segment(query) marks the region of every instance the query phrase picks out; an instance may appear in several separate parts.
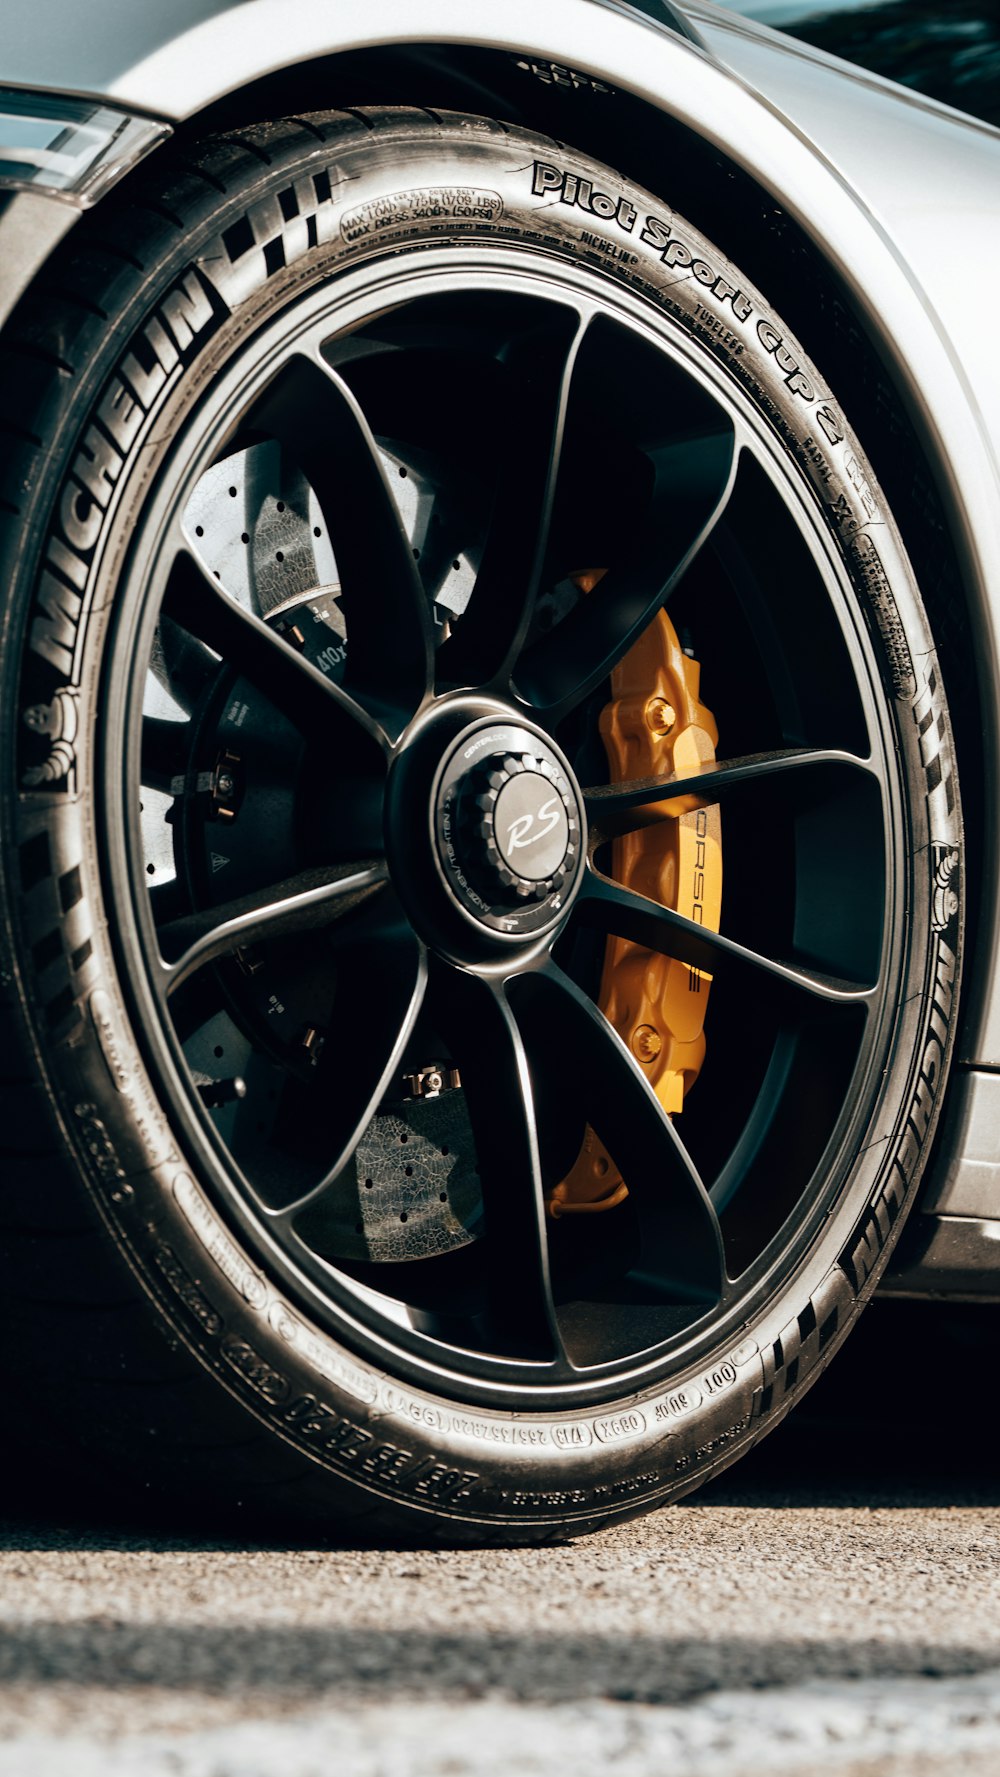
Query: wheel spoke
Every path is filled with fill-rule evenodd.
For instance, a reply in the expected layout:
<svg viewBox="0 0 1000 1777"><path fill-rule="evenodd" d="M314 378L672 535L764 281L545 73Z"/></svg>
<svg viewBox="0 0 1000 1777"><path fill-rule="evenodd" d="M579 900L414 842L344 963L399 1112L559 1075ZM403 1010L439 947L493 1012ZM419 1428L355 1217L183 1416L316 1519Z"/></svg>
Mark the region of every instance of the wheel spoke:
<svg viewBox="0 0 1000 1777"><path fill-rule="evenodd" d="M832 977L801 964L773 959L620 885L590 866L585 874L575 911L583 923L677 960L709 975L721 977L727 973L752 974L758 991L765 987L779 997L806 1000L828 1007L872 1007L879 993L878 983L859 983Z"/></svg>
<svg viewBox="0 0 1000 1777"><path fill-rule="evenodd" d="M396 736L421 706L431 686L433 667L433 626L426 593L371 431L355 397L335 370L299 355L282 371L253 412L253 425L279 440L286 455L301 467L322 509L336 559L348 636L345 686Z"/></svg>
<svg viewBox="0 0 1000 1777"><path fill-rule="evenodd" d="M160 615L150 666L152 677L167 694L177 709L189 717L199 708L218 678L219 664L216 653L184 628L172 620L164 609Z"/></svg>
<svg viewBox="0 0 1000 1777"><path fill-rule="evenodd" d="M435 987L445 1028L453 1030L452 1052L460 1071L475 1140L486 1227L484 1246L490 1335L507 1354L562 1356L549 1266L546 1217L530 1072L521 1034L501 987L447 966L437 972Z"/></svg>
<svg viewBox="0 0 1000 1777"><path fill-rule="evenodd" d="M305 736L329 746L336 729L347 717L381 743L383 735L369 713L339 685L295 651L276 631L225 593L187 544L178 547L171 570L163 607L170 618L215 651L229 665L256 685Z"/></svg>
<svg viewBox="0 0 1000 1777"><path fill-rule="evenodd" d="M400 1083L405 1054L425 998L428 974L426 951L407 929L387 894L384 914L368 931L338 953L338 988L333 1010L333 1024L320 1058L313 1090L323 1106L323 1142L332 1159L322 1179L292 1201L275 1207L274 1215L286 1223L317 1202L333 1187L352 1159L360 1139L392 1089Z"/></svg>
<svg viewBox="0 0 1000 1777"><path fill-rule="evenodd" d="M633 1056L599 1008L563 971L551 962L523 982L533 1001L532 1019L542 1037L547 1027L560 1030L559 1045L547 1044L549 1064L559 1076L556 1089L566 1097L585 1104L593 1127L624 1177L637 1219L641 1242L640 1275L674 1301L717 1301L723 1292L725 1277L723 1241L717 1216L691 1156Z"/></svg>
<svg viewBox="0 0 1000 1777"><path fill-rule="evenodd" d="M442 681L477 686L492 683L505 690L532 620L546 553L562 451L567 407L575 367L588 322L574 310L563 310L548 324L514 340L503 354L506 400L496 420L500 433L498 455L501 464L488 537L470 600L456 631L441 650L437 674Z"/></svg>
<svg viewBox="0 0 1000 1777"><path fill-rule="evenodd" d="M191 974L212 960L265 939L321 928L357 908L382 888L387 879L387 867L382 860L362 864L351 863L310 870L258 892L174 920L159 931L160 948L166 964L166 992L171 996Z"/></svg>
<svg viewBox="0 0 1000 1777"><path fill-rule="evenodd" d="M696 772L685 771L658 778L646 778L592 787L584 791L592 850L599 844L673 816L721 802L730 792L751 785L772 786L781 779L783 796L788 797L788 778L794 774L808 781L809 774L845 769L876 775L872 762L845 751L804 748L787 748L725 761L706 762Z"/></svg>
<svg viewBox="0 0 1000 1777"><path fill-rule="evenodd" d="M369 713L342 688L304 658L261 619L228 596L186 543L175 554L163 607L171 619L218 653L227 664L259 686L299 731L330 746L330 737L347 717L382 744L382 733Z"/></svg>
<svg viewBox="0 0 1000 1777"><path fill-rule="evenodd" d="M553 727L606 677L662 606L711 533L726 508L734 483L738 456L733 429L727 426L700 438L680 440L655 454L655 484L650 506L633 547L619 563L614 564L567 618L523 653L515 671L517 690Z"/></svg>
<svg viewBox="0 0 1000 1777"><path fill-rule="evenodd" d="M153 882L148 889L148 900L154 923L159 930L163 930L172 921L182 917L187 904L185 895L181 885L175 877L168 881Z"/></svg>
<svg viewBox="0 0 1000 1777"><path fill-rule="evenodd" d="M189 762L192 734L190 723L144 716L142 727L140 781L143 786L169 794L176 779L184 776Z"/></svg>

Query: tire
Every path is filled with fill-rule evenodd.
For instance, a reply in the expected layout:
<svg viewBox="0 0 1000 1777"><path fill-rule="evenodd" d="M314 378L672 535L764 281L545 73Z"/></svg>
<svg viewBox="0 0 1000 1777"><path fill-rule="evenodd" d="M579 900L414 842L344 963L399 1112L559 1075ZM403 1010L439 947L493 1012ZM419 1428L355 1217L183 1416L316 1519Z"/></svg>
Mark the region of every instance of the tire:
<svg viewBox="0 0 1000 1777"><path fill-rule="evenodd" d="M399 111L315 115L209 140L184 162L166 157L80 224L10 324L2 346L13 452L0 496L3 632L4 1307L10 1363L38 1430L185 1496L328 1525L363 1516L381 1534L524 1541L591 1529L686 1494L754 1444L817 1377L874 1287L908 1210L935 1125L956 1022L960 957L960 812L949 721L927 619L893 520L835 399L757 289L664 203L572 150L483 119Z"/></svg>

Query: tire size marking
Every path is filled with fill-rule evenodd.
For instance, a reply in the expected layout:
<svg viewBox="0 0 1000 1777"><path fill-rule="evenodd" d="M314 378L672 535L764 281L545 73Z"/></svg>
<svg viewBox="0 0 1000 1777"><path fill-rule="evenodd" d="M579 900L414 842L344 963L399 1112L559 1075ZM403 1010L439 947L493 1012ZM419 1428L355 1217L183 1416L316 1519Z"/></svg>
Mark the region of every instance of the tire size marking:
<svg viewBox="0 0 1000 1777"><path fill-rule="evenodd" d="M297 1398L282 1416L282 1424L309 1448L322 1453L336 1468L354 1477L363 1474L379 1484L422 1501L453 1505L468 1500L481 1480L479 1473L432 1458L422 1458L392 1443L375 1440L374 1434L316 1400L311 1394Z"/></svg>
<svg viewBox="0 0 1000 1777"><path fill-rule="evenodd" d="M476 1416L434 1401L427 1397L403 1391L389 1383L383 1383L378 1391L379 1404L384 1411L404 1419L420 1429L434 1433L467 1438L472 1441L512 1449L581 1449L593 1445L595 1427L584 1421L535 1421L529 1418L522 1419Z"/></svg>

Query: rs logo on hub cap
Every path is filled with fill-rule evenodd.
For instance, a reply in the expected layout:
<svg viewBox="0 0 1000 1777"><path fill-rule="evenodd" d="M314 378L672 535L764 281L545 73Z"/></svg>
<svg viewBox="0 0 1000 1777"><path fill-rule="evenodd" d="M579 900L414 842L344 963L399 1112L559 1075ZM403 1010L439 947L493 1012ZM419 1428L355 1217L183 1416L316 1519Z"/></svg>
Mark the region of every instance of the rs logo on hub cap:
<svg viewBox="0 0 1000 1777"><path fill-rule="evenodd" d="M497 795L493 815L493 838L504 861L512 872L524 879L536 882L548 879L561 868L569 842L570 820L565 801L554 789L551 778L539 772L524 768L505 782ZM505 759L504 767L517 769L514 761Z"/></svg>
<svg viewBox="0 0 1000 1777"><path fill-rule="evenodd" d="M545 738L519 725L492 724L467 733L446 761L436 799L435 820L438 860L447 884L467 914L498 933L531 936L559 920L577 880L582 862L583 817L579 794L566 761Z"/></svg>

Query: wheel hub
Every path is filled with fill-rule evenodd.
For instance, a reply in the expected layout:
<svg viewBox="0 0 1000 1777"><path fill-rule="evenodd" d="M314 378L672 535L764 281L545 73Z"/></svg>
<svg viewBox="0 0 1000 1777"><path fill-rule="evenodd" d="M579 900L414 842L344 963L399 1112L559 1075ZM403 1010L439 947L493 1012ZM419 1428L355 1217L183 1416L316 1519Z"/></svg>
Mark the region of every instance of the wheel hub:
<svg viewBox="0 0 1000 1777"><path fill-rule="evenodd" d="M511 937L534 936L555 925L580 874L584 818L580 796L567 762L540 734L519 724L493 723L462 736L445 760L434 798L433 820L436 862L450 895L466 915L495 933Z"/></svg>

